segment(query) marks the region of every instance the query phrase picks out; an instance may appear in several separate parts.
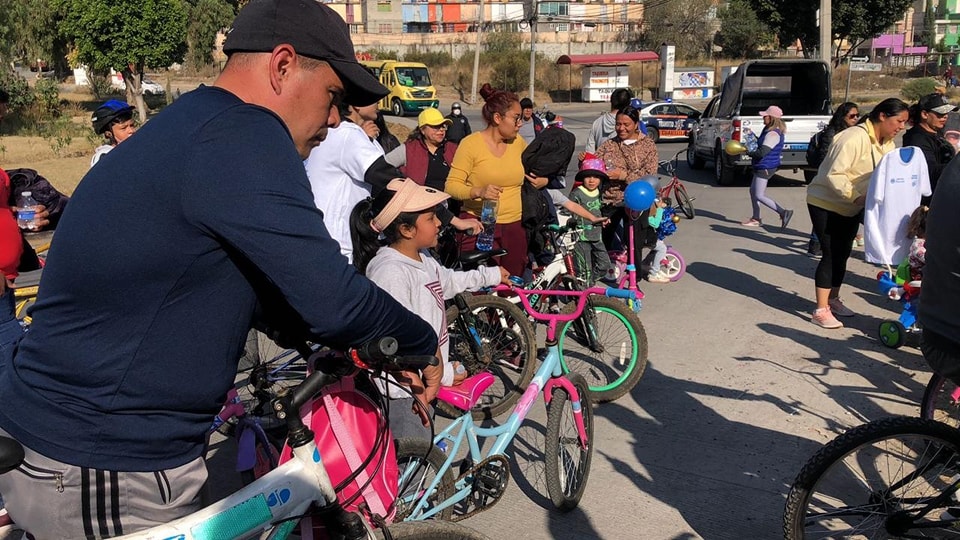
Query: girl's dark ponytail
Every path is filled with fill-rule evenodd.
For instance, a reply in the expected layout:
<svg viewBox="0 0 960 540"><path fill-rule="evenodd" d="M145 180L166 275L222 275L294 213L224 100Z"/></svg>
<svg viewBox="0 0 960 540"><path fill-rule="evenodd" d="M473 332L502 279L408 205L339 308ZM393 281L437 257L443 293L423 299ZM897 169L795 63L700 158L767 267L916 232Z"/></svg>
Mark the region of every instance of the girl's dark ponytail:
<svg viewBox="0 0 960 540"><path fill-rule="evenodd" d="M370 223L374 217L373 212L373 202L372 198L366 198L358 203L351 212L350 219L350 228L353 247L353 263L360 273L365 274L366 267L376 254L381 245L379 241L379 233L372 228Z"/></svg>

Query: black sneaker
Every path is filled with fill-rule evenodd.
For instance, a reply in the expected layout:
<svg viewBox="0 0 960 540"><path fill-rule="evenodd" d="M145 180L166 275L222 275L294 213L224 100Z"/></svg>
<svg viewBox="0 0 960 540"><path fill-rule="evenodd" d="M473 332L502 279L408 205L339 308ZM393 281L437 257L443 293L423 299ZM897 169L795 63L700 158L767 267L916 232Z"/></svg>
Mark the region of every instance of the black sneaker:
<svg viewBox="0 0 960 540"><path fill-rule="evenodd" d="M822 252L821 247L819 241L811 239L808 244L808 248L807 253L814 257L822 257Z"/></svg>

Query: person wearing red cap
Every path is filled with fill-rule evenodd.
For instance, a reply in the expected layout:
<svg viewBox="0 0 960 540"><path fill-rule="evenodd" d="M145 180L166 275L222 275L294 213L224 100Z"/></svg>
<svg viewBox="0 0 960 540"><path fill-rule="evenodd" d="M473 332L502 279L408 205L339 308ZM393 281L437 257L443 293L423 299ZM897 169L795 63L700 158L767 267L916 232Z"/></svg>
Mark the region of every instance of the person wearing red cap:
<svg viewBox="0 0 960 540"><path fill-rule="evenodd" d="M765 195L765 191L769 180L776 172L780 165L786 127L782 118L783 112L780 107L774 105L759 113L763 119L764 127L758 139L757 149L748 154L753 160L753 179L751 184L750 193L753 216L741 225L757 227L761 225L760 203L777 212L781 221L781 230L785 230L794 214L794 210L783 208L773 199Z"/></svg>
<svg viewBox="0 0 960 540"><path fill-rule="evenodd" d="M0 486L10 517L32 537L48 539L120 537L200 510L200 492L206 480L205 435L233 381L251 323L343 349L389 335L398 339L400 355L434 355L439 341L430 326L350 266L328 232L313 199L303 161L340 120L337 102L366 106L388 93L356 60L346 22L328 6L312 0L250 0L239 13L223 45L229 60L214 84L186 93L85 174L58 226L35 307L33 324L15 351L0 345L0 435L15 438L27 454L21 468L0 476Z"/></svg>

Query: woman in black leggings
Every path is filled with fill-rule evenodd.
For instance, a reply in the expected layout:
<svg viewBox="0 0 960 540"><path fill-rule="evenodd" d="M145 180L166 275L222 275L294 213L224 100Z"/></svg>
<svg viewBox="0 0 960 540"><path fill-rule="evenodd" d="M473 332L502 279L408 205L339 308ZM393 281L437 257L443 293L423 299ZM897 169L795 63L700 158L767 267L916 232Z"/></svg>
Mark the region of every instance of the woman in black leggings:
<svg viewBox="0 0 960 540"><path fill-rule="evenodd" d="M836 317L849 317L855 314L839 299L839 290L845 276L846 266L862 217L865 199L871 175L882 157L895 149L894 138L904 127L908 117L908 105L899 99L889 98L877 105L862 124L845 130L836 136L816 176L808 188L807 202L815 234L820 240L823 254L815 273L816 307L812 315L812 322L824 328L842 328L842 324Z"/></svg>

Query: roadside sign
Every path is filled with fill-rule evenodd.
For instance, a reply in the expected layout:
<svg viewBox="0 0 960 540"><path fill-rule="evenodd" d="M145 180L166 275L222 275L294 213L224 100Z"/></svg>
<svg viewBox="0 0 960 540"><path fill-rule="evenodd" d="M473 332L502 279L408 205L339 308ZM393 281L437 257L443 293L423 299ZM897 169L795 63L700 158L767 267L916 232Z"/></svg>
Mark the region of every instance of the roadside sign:
<svg viewBox="0 0 960 540"><path fill-rule="evenodd" d="M866 63L870 60L868 56L852 56L848 59L850 63Z"/></svg>
<svg viewBox="0 0 960 540"><path fill-rule="evenodd" d="M878 72L882 71L882 64L878 63L850 63L850 71L857 71Z"/></svg>

